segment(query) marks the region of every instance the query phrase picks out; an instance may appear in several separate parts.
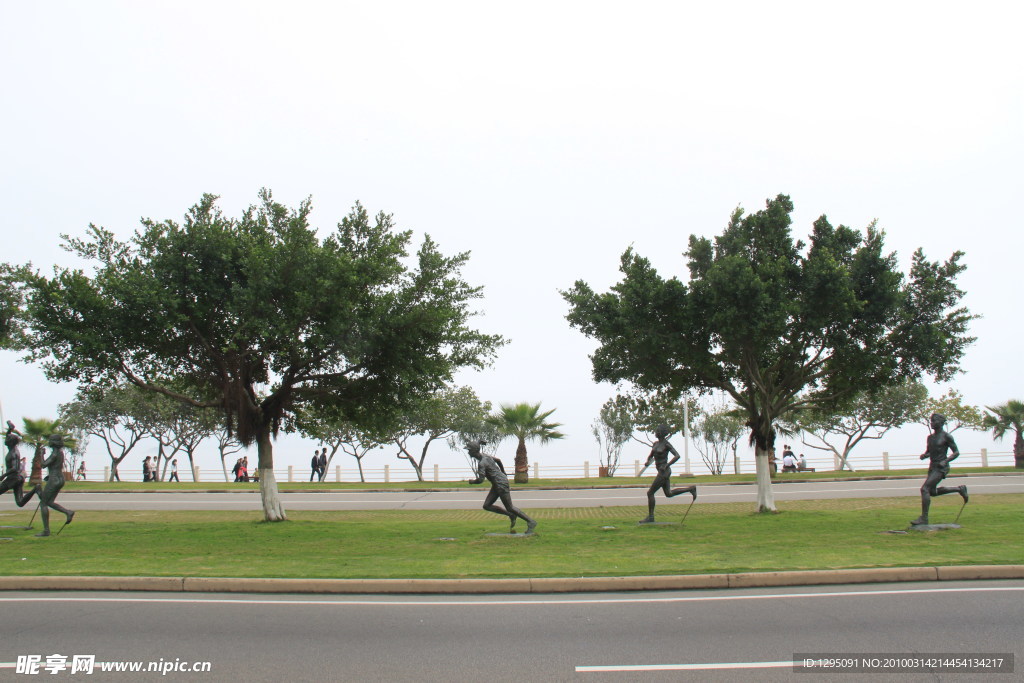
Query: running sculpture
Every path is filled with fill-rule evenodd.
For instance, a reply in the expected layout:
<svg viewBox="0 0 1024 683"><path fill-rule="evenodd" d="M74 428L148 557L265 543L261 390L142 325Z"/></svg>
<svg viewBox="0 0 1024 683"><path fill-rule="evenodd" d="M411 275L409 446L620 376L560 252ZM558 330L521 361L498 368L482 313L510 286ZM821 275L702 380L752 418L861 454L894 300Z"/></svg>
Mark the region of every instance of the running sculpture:
<svg viewBox="0 0 1024 683"><path fill-rule="evenodd" d="M469 455L478 461L477 471L479 476L475 479L469 481L470 485L482 483L485 479L491 482L491 488L482 507L486 510L509 517L511 522L510 529L510 534L515 526L517 518L522 518L527 524L526 535L533 535L537 523L512 504L509 482L506 475L493 458L481 453L480 448L483 442L471 441L466 446ZM505 507L494 504L499 498Z"/></svg>
<svg viewBox="0 0 1024 683"><path fill-rule="evenodd" d="M641 524L654 523L655 493L660 490L664 491L665 496L670 498L685 493L691 493L694 502L697 496L696 486L672 489L670 481L672 464L680 459L680 455L667 439L669 428L665 425L659 425L655 430L656 441L641 473L654 462L657 472L653 482L647 493L649 513L648 517L640 521ZM671 460L667 459L670 452L673 456Z"/></svg>
<svg viewBox="0 0 1024 683"><path fill-rule="evenodd" d="M25 495L24 490L25 477L21 467L21 459L19 447L22 437L12 422L8 421L5 439L5 444L8 448L5 459L5 470L0 481L0 494L11 489L16 505L22 508L36 494L36 488Z"/></svg>
<svg viewBox="0 0 1024 683"><path fill-rule="evenodd" d="M47 475L45 487L36 486L34 490L40 501L40 513L44 528L42 532L35 535L41 537L50 536L49 519L49 509L51 508L65 514L66 518L65 525L70 524L76 512L67 509L55 502L57 495L65 483L64 474L64 437L59 434L52 434L49 438L51 453L49 457L43 461L42 466L47 469Z"/></svg>
<svg viewBox="0 0 1024 683"><path fill-rule="evenodd" d="M955 493L959 493L965 505L968 500L968 494L967 487L963 485L955 487L939 487L938 485L950 472L950 462L959 456L959 451L951 435L943 430L946 420L943 415L936 413L931 416L930 421L933 432L927 439L927 448L925 453L920 456L921 460L930 459L929 470L925 481L921 488L922 509L921 516L910 523L916 526L929 524L929 510L932 497ZM953 453L947 457L948 450Z"/></svg>

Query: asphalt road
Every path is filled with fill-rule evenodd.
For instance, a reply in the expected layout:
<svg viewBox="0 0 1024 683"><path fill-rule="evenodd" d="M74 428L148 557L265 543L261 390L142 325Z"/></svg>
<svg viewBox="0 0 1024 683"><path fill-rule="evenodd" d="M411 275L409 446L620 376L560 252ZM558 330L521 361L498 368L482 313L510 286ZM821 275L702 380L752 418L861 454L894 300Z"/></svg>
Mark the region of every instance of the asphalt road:
<svg viewBox="0 0 1024 683"><path fill-rule="evenodd" d="M0 640L0 680L32 680L14 672L18 656L82 655L94 655L98 662L137 662L179 666L210 662L208 673L93 673L91 681L321 681L780 681L890 681L1019 680L1024 666L1024 580L917 584L551 596L344 596L82 593L5 593L4 637ZM795 672L792 663L800 652L838 657L899 655L907 665L932 654L955 660L967 655L1014 656L1013 673L990 677L972 673L885 673L877 669L861 675Z"/></svg>
<svg viewBox="0 0 1024 683"><path fill-rule="evenodd" d="M486 485L470 490L430 492L362 492L324 491L280 494L285 508L293 510L478 509L487 493ZM222 493L153 491L141 493L62 493L59 502L75 510L261 510L258 491ZM923 478L862 481L814 482L797 483L779 482L772 486L776 500L918 496ZM541 508L646 505L646 490L638 488L617 489L536 490L513 489L513 501L521 508ZM1024 492L1024 474L1011 476L951 477L943 484L952 486L966 483L973 494ZM752 485L724 485L699 485L697 504L711 502L756 502L756 487ZM658 495L658 505L688 505L691 497L686 495L668 499ZM0 496L0 511L16 511L12 496Z"/></svg>

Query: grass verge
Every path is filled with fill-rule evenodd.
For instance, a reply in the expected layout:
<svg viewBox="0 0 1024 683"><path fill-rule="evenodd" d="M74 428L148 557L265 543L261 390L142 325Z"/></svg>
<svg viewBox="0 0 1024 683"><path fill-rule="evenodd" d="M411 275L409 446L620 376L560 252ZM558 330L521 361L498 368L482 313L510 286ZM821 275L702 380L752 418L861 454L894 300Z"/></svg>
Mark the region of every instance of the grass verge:
<svg viewBox="0 0 1024 683"><path fill-rule="evenodd" d="M81 511L61 535L39 540L32 530L0 529L0 565L3 575L187 576L310 578L465 578L651 575L907 566L990 564L1024 564L1021 509L1024 494L973 495L960 521L964 528L940 532L887 533L904 529L919 510L917 498L854 499L786 502L778 515L752 515L749 502L694 505L684 525L638 526L635 522L647 513L643 507L532 509L527 512L539 520L538 535L524 538L490 537L485 534L507 530L503 517L482 511L440 511L290 512L288 523L263 523L251 512L215 512ZM932 519L937 523L952 521L959 507L959 497L951 496L934 501ZM0 524L26 524L29 511L0 512ZM658 520L679 522L682 506L662 506ZM52 514L55 532L61 515Z"/></svg>

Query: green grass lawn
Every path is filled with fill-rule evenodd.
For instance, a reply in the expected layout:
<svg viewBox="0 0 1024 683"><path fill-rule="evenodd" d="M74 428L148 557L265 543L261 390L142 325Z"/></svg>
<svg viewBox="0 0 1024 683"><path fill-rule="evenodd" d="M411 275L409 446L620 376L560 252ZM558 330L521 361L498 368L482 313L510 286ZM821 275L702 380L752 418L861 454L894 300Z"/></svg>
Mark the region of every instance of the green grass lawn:
<svg viewBox="0 0 1024 683"><path fill-rule="evenodd" d="M1021 513L1024 494L973 495L957 530L892 534L889 530L904 530L920 510L917 497L781 502L779 514L753 515L750 503L695 504L684 525L638 526L635 522L647 513L644 507L528 509L539 522L538 535L524 538L490 537L486 533L506 531L505 518L481 510L455 511L290 512L287 523L264 523L255 512L219 512L81 511L61 535L43 539L32 536L41 527L37 516L34 530L0 529L0 565L2 575L77 575L350 578L440 578L563 577L687 574L752 571L986 564L1024 564L1024 518ZM933 502L932 522L951 522L960 506L959 497L947 496ZM0 524L26 524L30 511L0 512ZM679 522L684 506L659 506L659 520ZM55 532L63 516L52 514Z"/></svg>

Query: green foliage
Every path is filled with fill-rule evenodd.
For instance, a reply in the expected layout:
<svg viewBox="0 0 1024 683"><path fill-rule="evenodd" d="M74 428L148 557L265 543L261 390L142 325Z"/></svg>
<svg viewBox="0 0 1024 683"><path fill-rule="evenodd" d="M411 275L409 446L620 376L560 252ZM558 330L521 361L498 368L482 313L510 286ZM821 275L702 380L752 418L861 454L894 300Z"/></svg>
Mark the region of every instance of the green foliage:
<svg viewBox="0 0 1024 683"><path fill-rule="evenodd" d="M668 427L669 435L683 432L685 428L684 419L686 415L682 403L677 394L670 391L661 391L651 393L635 390L629 393L617 395L612 399L614 410L630 422L632 429L630 436L633 440L651 447L656 440L654 433L661 424ZM689 396L685 398L691 423L702 414L703 409L696 397Z"/></svg>
<svg viewBox="0 0 1024 683"><path fill-rule="evenodd" d="M556 409L540 412L540 404L519 403L517 404L502 404L497 412L487 418L487 422L496 428L499 434L517 439L518 443L515 460L515 482L520 483L528 483L528 465L526 441L537 439L542 445L553 439L562 439L565 435L556 430L562 424L553 422L545 422Z"/></svg>
<svg viewBox="0 0 1024 683"><path fill-rule="evenodd" d="M992 429L994 438L1001 439L1009 432L1014 433L1014 441L1013 450L1015 458L1016 467L1024 469L1024 402L1012 399L1003 404L987 408L989 412L984 415L982 422L982 429Z"/></svg>
<svg viewBox="0 0 1024 683"><path fill-rule="evenodd" d="M460 433L469 433L484 421L491 409L491 403L481 401L471 387L445 387L420 400L399 422L399 426L390 434L390 439L399 449L397 458L407 460L413 467L419 480L423 481L423 468L429 447L434 441ZM410 452L408 445L409 438L421 435L425 439L418 455Z"/></svg>
<svg viewBox="0 0 1024 683"><path fill-rule="evenodd" d="M458 367L484 367L504 340L469 328L470 303L481 295L459 275L469 255L444 256L428 236L413 256L407 252L412 233L395 231L391 216L380 213L373 220L359 203L323 241L309 224L310 200L291 210L278 203L264 189L259 202L236 219L223 216L211 194L187 211L184 222L145 220L129 242L119 242L111 232L91 225L85 239L64 238L66 249L96 264L94 275L58 268L52 277L31 277L28 298L32 358L42 360L49 378L107 385L124 380L198 407L219 409L229 428L244 445L259 444L261 471L273 467L271 438L297 406L311 402L331 405L355 424L372 424L399 414L422 396L447 382Z"/></svg>
<svg viewBox="0 0 1024 683"><path fill-rule="evenodd" d="M739 440L746 431L742 413L734 407L722 403L716 407L700 414L693 425L694 446L701 454L703 460L713 475L721 475L729 453L735 458Z"/></svg>
<svg viewBox="0 0 1024 683"><path fill-rule="evenodd" d="M947 421L945 431L952 432L962 428L973 430L985 429L984 422L984 416L979 408L964 403L962 395L954 389L949 389L945 394L937 398L929 398L923 402L916 416L916 421L924 425L930 430L930 417L934 412L944 415Z"/></svg>
<svg viewBox="0 0 1024 683"><path fill-rule="evenodd" d="M795 427L815 439L817 443L804 441L809 447L832 452L839 458L840 470L849 467L848 460L851 450L864 439L880 439L891 429L914 420L929 402L927 388L920 382L909 380L898 384L881 388L872 392L866 391L858 393L849 403L833 410L809 409L795 415ZM840 447L834 446L829 440L834 436L846 439Z"/></svg>
<svg viewBox="0 0 1024 683"><path fill-rule="evenodd" d="M632 418L616 401L616 397L605 402L600 409L598 418L591 423L591 432L597 442L599 450L599 461L602 467L608 467L608 476L614 476L618 466L622 448L632 437L634 429Z"/></svg>
<svg viewBox="0 0 1024 683"><path fill-rule="evenodd" d="M0 349L7 348L22 348L25 342L24 333L24 283L30 272L26 267L14 267L4 263L0 263Z"/></svg>
<svg viewBox="0 0 1024 683"><path fill-rule="evenodd" d="M59 412L62 423L87 435L96 437L103 443L111 462L110 480L117 478L117 467L141 440L149 436L150 393L138 387L128 384L121 384L104 388L97 387L79 389L74 401L60 406Z"/></svg>
<svg viewBox="0 0 1024 683"><path fill-rule="evenodd" d="M963 268L960 251L943 263L928 262L920 250L914 254L910 277L906 281L896 268L896 256L883 252L883 234L873 223L862 233L843 226L833 227L824 216L814 222L809 246L792 238L790 228L793 205L788 196L780 195L749 216L737 208L724 232L713 241L691 235L688 251L690 282L662 278L647 260L628 249L621 258L622 280L601 295L580 280L563 295L570 305L569 323L601 344L592 357L594 378L600 381L630 381L644 390L725 391L743 411L753 441L761 454L773 446L777 421L808 405L831 409L867 387L881 387L926 374L944 380L956 373L966 346L974 340L965 333L972 315L958 305L962 294L954 281Z"/></svg>

